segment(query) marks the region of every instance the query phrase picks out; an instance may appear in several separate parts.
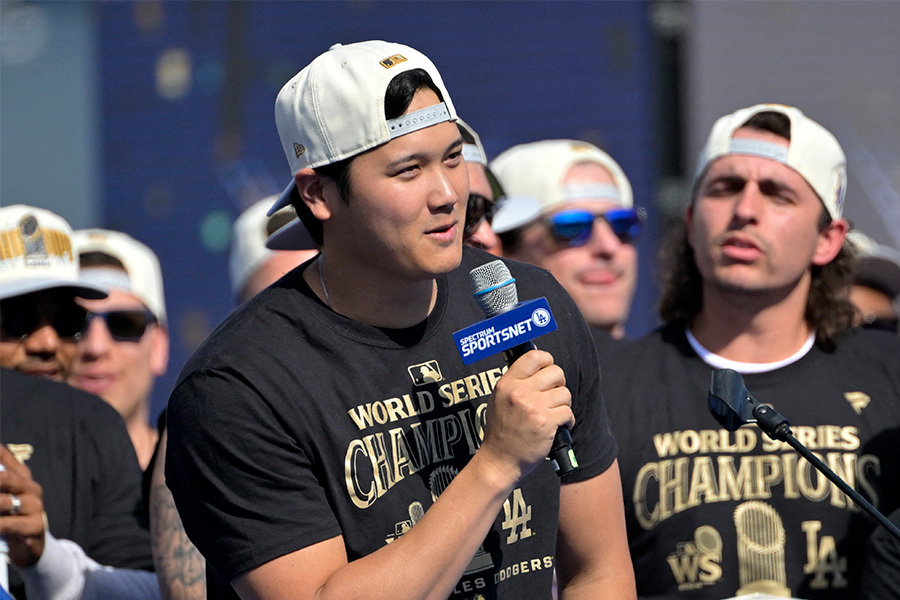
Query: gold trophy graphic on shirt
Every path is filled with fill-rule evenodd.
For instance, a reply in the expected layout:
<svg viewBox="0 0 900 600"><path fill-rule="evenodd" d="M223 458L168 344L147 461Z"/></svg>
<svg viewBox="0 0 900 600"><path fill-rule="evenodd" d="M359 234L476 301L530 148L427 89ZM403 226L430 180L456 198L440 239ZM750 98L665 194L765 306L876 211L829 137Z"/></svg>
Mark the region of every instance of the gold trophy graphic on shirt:
<svg viewBox="0 0 900 600"><path fill-rule="evenodd" d="M740 504L734 511L734 520L736 528L740 583L738 594L765 593L778 596L790 597L791 593L786 585L785 546L785 531L780 517L773 507L761 501L751 501Z"/></svg>
<svg viewBox="0 0 900 600"><path fill-rule="evenodd" d="M444 465L436 468L429 477L429 485L431 489L432 497L435 502L458 473L457 469L450 466ZM467 575L494 567L493 562L490 556L481 544L463 575Z"/></svg>

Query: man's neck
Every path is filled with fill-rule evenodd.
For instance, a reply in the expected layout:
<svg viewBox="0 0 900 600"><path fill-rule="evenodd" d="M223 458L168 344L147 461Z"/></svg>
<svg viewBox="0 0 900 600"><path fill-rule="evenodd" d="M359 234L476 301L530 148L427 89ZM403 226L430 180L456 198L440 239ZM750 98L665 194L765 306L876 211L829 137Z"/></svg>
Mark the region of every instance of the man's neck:
<svg viewBox="0 0 900 600"><path fill-rule="evenodd" d="M134 446L141 469L145 470L149 464L156 446L158 439L158 431L149 425L149 415L145 415L142 420L134 419L126 423L126 427L129 435Z"/></svg>
<svg viewBox="0 0 900 600"><path fill-rule="evenodd" d="M625 336L625 328L623 323L618 323L610 327L606 328L612 338L616 340L622 340Z"/></svg>
<svg viewBox="0 0 900 600"><path fill-rule="evenodd" d="M768 363L788 358L798 351L809 338L811 329L804 317L807 293L803 286L797 286L790 292L774 301L770 297L749 295L743 292L728 293L704 287L703 309L690 325L690 331L702 346L721 357L735 361L751 363Z"/></svg>
<svg viewBox="0 0 900 600"><path fill-rule="evenodd" d="M356 321L377 327L400 329L413 326L421 322L429 315L437 300L437 287L435 279L425 279L417 281L390 280L381 274L366 270L353 271L334 266L321 256L303 271L304 279L317 296L334 311Z"/></svg>

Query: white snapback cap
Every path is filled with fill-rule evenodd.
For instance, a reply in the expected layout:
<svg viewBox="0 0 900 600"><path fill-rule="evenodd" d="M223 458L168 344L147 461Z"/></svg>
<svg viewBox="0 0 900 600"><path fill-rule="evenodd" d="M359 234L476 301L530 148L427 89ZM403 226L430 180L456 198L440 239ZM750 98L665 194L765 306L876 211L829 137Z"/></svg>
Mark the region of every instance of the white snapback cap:
<svg viewBox="0 0 900 600"><path fill-rule="evenodd" d="M121 262L125 269L125 274L114 268L104 266L81 268L81 278L106 286L110 289L117 289L133 294L152 312L160 324L166 325L166 314L161 267L157 256L149 247L123 232L94 228L74 231L73 244L78 255L95 252L104 254Z"/></svg>
<svg viewBox="0 0 900 600"><path fill-rule="evenodd" d="M97 299L107 297L106 287L81 279L76 253L73 247L72 228L65 219L48 210L19 204L0 207L0 300L54 288L69 288L79 297Z"/></svg>
<svg viewBox="0 0 900 600"><path fill-rule="evenodd" d="M500 234L517 229L531 222L541 214L542 208L540 200L533 196L502 196L496 204L491 224L491 228L496 234Z"/></svg>
<svg viewBox="0 0 900 600"><path fill-rule="evenodd" d="M233 227L229 259L229 270L231 289L235 297L238 298L248 279L274 252L284 246L290 249L313 249L317 247L303 224L296 215L292 207L285 207L269 217L266 212L278 196L274 195L258 201L243 211L235 221ZM277 238L276 242L272 244L273 238Z"/></svg>
<svg viewBox="0 0 900 600"><path fill-rule="evenodd" d="M292 176L302 169L328 165L354 156L408 133L443 122L456 120L457 116L448 92L436 67L424 54L408 46L384 41L366 41L346 45L336 44L318 57L285 84L276 99L275 118L282 146L288 161ZM399 74L414 69L422 69L427 72L443 97L443 102L390 120L385 119L384 108L385 94L390 81ZM270 215L290 203L293 181L268 210Z"/></svg>
<svg viewBox="0 0 900 600"><path fill-rule="evenodd" d="M499 207L494 219L495 224L501 211L529 211L515 216L505 214L501 220L501 229L507 223L520 223L515 227L509 227L507 231L527 223L544 213L566 202L597 200L616 203L624 208L631 208L633 204L632 188L621 167L607 154L592 144L582 141L560 139L521 144L508 149L491 161L490 168L507 195L511 197L537 198L539 208L531 201L518 200L507 203L505 208ZM608 170L615 185L561 185L571 166L584 162L599 164Z"/></svg>
<svg viewBox="0 0 900 600"><path fill-rule="evenodd" d="M463 157L466 162L471 162L487 166L488 163L486 154L479 135L466 123L459 117L456 122L458 127L466 132L474 141L474 143L470 143L464 140L462 151Z"/></svg>
<svg viewBox="0 0 900 600"><path fill-rule="evenodd" d="M830 132L796 108L779 104L766 103L744 108L718 119L714 125L699 158L694 180L695 186L704 175L710 163L720 157L731 154L747 154L765 157L783 163L798 172L810 185L817 194L833 219L841 218L846 189L846 157L838 141ZM788 147L757 140L743 139L733 139L734 133L752 117L762 112L774 112L786 116L790 122L790 139Z"/></svg>

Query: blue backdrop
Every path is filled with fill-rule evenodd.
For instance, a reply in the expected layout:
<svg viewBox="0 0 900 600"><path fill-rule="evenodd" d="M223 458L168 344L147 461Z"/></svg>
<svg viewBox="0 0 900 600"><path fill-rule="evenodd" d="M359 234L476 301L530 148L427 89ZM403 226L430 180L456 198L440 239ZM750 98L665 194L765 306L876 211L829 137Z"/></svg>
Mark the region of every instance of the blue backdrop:
<svg viewBox="0 0 900 600"><path fill-rule="evenodd" d="M661 79L656 71L656 42L648 17L648 2L230 2L103 2L98 6L102 134L102 226L125 231L151 246L159 255L164 273L172 343L169 373L158 383L153 404L154 416L162 407L187 356L234 307L227 279L227 254L231 223L241 210L263 196L280 191L290 177L272 117L275 96L285 81L333 43L377 39L401 42L425 52L439 68L461 116L479 132L490 157L515 144L549 138L586 139L606 150L621 164L632 183L637 204L647 207L652 219L659 168L659 103ZM648 331L655 323L656 288L651 271L660 224L654 223L640 245L643 267L628 329L631 336Z"/></svg>

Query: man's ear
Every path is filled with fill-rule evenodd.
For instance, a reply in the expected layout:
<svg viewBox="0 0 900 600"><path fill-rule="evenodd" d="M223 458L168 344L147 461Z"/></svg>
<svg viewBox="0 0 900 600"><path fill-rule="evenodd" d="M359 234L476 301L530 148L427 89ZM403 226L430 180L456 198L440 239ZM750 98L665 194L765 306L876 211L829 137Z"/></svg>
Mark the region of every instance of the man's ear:
<svg viewBox="0 0 900 600"><path fill-rule="evenodd" d="M163 325L158 325L149 332L152 337L151 342L151 349L150 366L152 374L156 377L160 377L166 373L169 359L169 349L170 343L168 331Z"/></svg>
<svg viewBox="0 0 900 600"><path fill-rule="evenodd" d="M315 218L321 221L327 221L331 215L331 204L336 198L336 188L330 178L318 174L312 169L307 168L297 172L294 177L296 187L301 198Z"/></svg>
<svg viewBox="0 0 900 600"><path fill-rule="evenodd" d="M849 229L849 225L847 221L843 219L835 219L821 232L819 233L817 246L812 259L813 264L819 266L825 265L831 262L837 255L843 245L847 233Z"/></svg>

